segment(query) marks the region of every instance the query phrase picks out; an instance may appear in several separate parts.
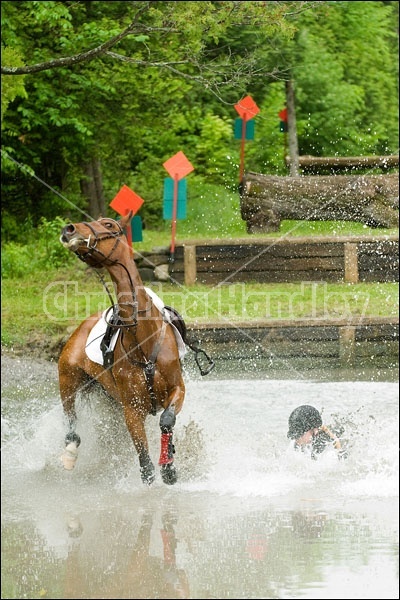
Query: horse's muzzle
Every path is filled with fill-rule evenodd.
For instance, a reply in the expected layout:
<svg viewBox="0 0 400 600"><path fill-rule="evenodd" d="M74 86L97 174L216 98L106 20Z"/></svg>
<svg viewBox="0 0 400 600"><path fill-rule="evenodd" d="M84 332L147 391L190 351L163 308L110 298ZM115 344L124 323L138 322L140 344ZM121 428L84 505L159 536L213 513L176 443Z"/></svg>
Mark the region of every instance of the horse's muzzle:
<svg viewBox="0 0 400 600"><path fill-rule="evenodd" d="M77 249L82 243L87 241L82 235L78 233L73 224L69 224L63 228L61 232L60 241L63 245L65 247L72 251L76 251Z"/></svg>

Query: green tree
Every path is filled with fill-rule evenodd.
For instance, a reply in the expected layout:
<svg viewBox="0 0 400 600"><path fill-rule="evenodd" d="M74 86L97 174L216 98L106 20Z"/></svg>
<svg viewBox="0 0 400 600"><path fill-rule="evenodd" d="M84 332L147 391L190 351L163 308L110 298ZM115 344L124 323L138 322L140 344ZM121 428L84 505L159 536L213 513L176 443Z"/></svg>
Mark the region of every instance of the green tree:
<svg viewBox="0 0 400 600"><path fill-rule="evenodd" d="M122 183L148 182L145 191L155 188L159 207L159 186L153 186L162 174L162 162L179 149L189 152L195 138L203 128L202 120L209 111L202 108L194 98L198 89L207 89L209 95L221 100L223 92L241 94L252 75L253 64L247 54L233 54L225 45L210 58L207 54L207 44L216 44L228 28L237 29L249 22L257 23L265 32L279 30L284 35L292 35L289 9L293 3L225 2L90 2L61 3L57 2L3 2L2 7L3 45L19 46L27 64L23 67L2 65L3 78L24 75L27 98L10 104L4 119L3 139L8 150L3 155L3 188L11 201L5 209L15 214L26 211L37 223L43 213L52 219L64 205L63 213L84 209L93 217L106 210L106 199L110 201ZM155 200L150 196L144 210L151 214ZM200 116L196 123L191 115L192 111ZM65 209L65 197L69 198L69 209ZM43 185L43 180L60 195ZM40 179L31 178L33 169Z"/></svg>
<svg viewBox="0 0 400 600"><path fill-rule="evenodd" d="M369 2L351 2L327 2L324 19L316 19L309 15L303 15L303 23L296 37L294 77L296 84L296 91L299 130L299 145L303 154L351 156L361 154L389 154L398 152L398 89L397 85L398 51L393 51L398 42L395 26L398 3Z"/></svg>

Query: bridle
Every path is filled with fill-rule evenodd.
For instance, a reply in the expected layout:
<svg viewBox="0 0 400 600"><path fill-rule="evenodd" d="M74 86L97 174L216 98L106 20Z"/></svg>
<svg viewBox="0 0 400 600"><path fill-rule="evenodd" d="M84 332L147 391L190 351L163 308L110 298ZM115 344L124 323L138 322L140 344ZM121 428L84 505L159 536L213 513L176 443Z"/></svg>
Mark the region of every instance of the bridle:
<svg viewBox="0 0 400 600"><path fill-rule="evenodd" d="M100 224L102 220L112 221L118 227L118 231L112 232L98 233L89 222L82 222L82 224L89 228L92 233L89 237L83 240L86 242L88 250L84 255L75 252L79 259L86 263L89 258L91 258L98 262L99 267L103 266L106 261L117 262L112 260L111 257L119 244L121 236L124 235L123 229L119 223L113 219L97 219ZM100 250L97 247L98 242L106 240L107 239L115 239L115 244L107 256ZM103 257L102 260L98 261L97 256L94 256L95 253L101 257ZM93 234L93 243L91 243L92 236Z"/></svg>

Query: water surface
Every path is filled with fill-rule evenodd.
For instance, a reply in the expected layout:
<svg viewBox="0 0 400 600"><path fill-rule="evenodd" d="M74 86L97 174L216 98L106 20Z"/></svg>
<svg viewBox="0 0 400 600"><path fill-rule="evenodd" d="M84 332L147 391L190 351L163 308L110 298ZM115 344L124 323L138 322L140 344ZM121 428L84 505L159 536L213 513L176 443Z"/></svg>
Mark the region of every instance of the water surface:
<svg viewBox="0 0 400 600"><path fill-rule="evenodd" d="M65 431L58 391L55 364L5 355L2 364L2 598L358 598L398 598L398 387L396 376L352 377L350 373L304 373L270 374L258 369L237 373L214 373L202 379L189 369L186 400L175 428L176 465L180 476L176 486L164 486L159 475L151 489L141 484L138 462L118 407L110 406L103 396L93 395L88 403L79 403L79 432L82 438L78 464L72 473L62 470L60 459ZM293 452L287 439L287 418L293 408L307 402L321 410L325 424L341 423L350 457L339 462L333 450L316 462ZM147 423L152 458L157 463L159 452L158 417L149 417Z"/></svg>

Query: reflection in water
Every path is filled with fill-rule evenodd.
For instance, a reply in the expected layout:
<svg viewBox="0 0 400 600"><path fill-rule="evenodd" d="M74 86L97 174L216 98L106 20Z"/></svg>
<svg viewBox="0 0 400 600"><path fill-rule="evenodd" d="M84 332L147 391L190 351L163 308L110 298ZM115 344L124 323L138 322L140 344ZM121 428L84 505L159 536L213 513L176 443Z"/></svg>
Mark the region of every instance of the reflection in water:
<svg viewBox="0 0 400 600"><path fill-rule="evenodd" d="M189 379L187 386L187 400L176 426L176 460L180 481L173 487L163 485L159 476L151 489L141 485L136 459L119 410L97 396L78 410L83 445L75 472L64 472L59 461L64 435L61 407L54 383L54 371L22 362L12 364L3 378L2 455L2 598L380 598L398 598L398 466L397 459L398 387L394 382L278 380ZM302 403L314 404L322 413L324 421L343 427L349 454L347 461L338 461L334 452L314 462L291 451L286 437L288 416L293 408ZM159 440L157 420L148 420L151 454L157 457Z"/></svg>
<svg viewBox="0 0 400 600"><path fill-rule="evenodd" d="M79 538L83 532L83 528L80 520L79 517L73 516L72 516L68 519L67 523L67 527L68 535L72 538Z"/></svg>
<svg viewBox="0 0 400 600"><path fill-rule="evenodd" d="M326 521L327 515L322 513L304 513L296 511L292 513L292 524L293 532L300 537L313 539L314 538L320 538L322 534Z"/></svg>
<svg viewBox="0 0 400 600"><path fill-rule="evenodd" d="M189 583L184 570L177 567L175 551L177 543L175 537L174 524L176 520L170 512L162 513L161 528L153 528L153 516L151 512L145 512L135 527L125 521L110 521L113 525L112 533L107 529L108 534L103 546L96 548L91 543L89 547L84 539L81 544L74 544L70 547L65 564L63 598L81 598L84 590L93 598L190 598ZM152 553L151 544L151 533L159 534L158 542L162 544L162 557ZM78 519L74 518L75 527L79 523L79 530L81 534L83 529ZM117 556L111 542L121 549ZM103 541L100 536L99 542Z"/></svg>
<svg viewBox="0 0 400 600"><path fill-rule="evenodd" d="M2 597L95 598L229 598L236 594L238 598L295 598L301 595L314 598L329 597L335 588L339 598L349 598L348 591L356 583L355 598L384 597L395 598L395 543L392 549L392 557L376 561L376 543L381 544L385 537L389 538L389 531L378 533L378 527L370 528L366 514L335 513L331 519L325 514L305 508L303 512L253 510L224 518L222 505L217 501L218 524L214 517L209 524L204 514L187 526L184 506L178 508L183 515L172 525L162 521L164 513L151 504L152 516L146 513L132 520L124 509L114 515L103 513L83 514L83 530L80 536L69 540L65 557L56 556L28 523L2 530L7 542L3 550L6 560L3 564L3 582L15 581L13 593ZM346 581L337 581L326 597L317 591L326 589L326 573L346 572ZM368 575L368 569L380 566L378 573L380 593ZM386 583L379 575L382 571L390 575L390 565L394 572ZM196 498L194 509L204 508L201 498ZM388 554L390 546L383 544L384 553ZM6 585L2 591L10 592Z"/></svg>

